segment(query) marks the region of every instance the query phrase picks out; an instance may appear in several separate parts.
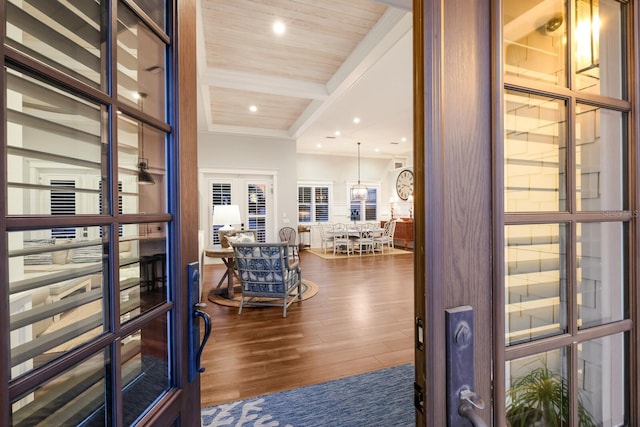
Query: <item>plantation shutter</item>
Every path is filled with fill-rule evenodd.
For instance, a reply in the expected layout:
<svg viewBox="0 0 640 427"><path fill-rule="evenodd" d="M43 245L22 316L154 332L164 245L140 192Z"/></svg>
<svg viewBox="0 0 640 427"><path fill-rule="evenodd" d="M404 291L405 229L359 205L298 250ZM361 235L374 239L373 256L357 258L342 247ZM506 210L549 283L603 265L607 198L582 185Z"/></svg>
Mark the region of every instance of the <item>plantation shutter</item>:
<svg viewBox="0 0 640 427"><path fill-rule="evenodd" d="M260 242L266 242L266 225L267 203L266 184L248 184L247 189L248 198L247 202L248 214L248 228L257 232L257 240Z"/></svg>
<svg viewBox="0 0 640 427"><path fill-rule="evenodd" d="M50 195L50 205L51 215L76 215L76 207L75 180L66 180L52 179L51 182L52 189ZM76 235L76 230L72 227L65 227L63 228L52 228L51 230L52 238L69 239L75 239ZM69 191L55 187L63 187L71 189Z"/></svg>
<svg viewBox="0 0 640 427"><path fill-rule="evenodd" d="M298 217L299 222L311 222L312 218L312 187L298 187Z"/></svg>
<svg viewBox="0 0 640 427"><path fill-rule="evenodd" d="M123 215L123 199L122 195L123 187L121 180L118 183L118 213ZM99 193L99 204L98 208L99 208L98 212L105 213L103 210L103 198L104 194L102 190L102 181L98 181ZM123 235L123 225L119 225L119 236L122 237ZM101 238L103 234L102 228L101 227L99 234Z"/></svg>
<svg viewBox="0 0 640 427"><path fill-rule="evenodd" d="M377 189L369 187L368 190L368 199L364 202L365 206L364 213L365 211L365 216L364 221L372 221L377 220Z"/></svg>
<svg viewBox="0 0 640 427"><path fill-rule="evenodd" d="M329 187L315 187L315 222L329 222Z"/></svg>

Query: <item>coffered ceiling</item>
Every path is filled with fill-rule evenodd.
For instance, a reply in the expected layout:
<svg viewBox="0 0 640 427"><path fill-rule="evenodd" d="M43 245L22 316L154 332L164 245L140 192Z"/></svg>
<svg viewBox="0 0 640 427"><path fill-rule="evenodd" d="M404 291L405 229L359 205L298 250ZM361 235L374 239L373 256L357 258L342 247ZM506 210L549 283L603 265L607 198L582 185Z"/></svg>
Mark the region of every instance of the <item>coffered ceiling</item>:
<svg viewBox="0 0 640 427"><path fill-rule="evenodd" d="M411 152L412 130L412 64L410 0L389 0L382 2L367 0L199 0L198 40L199 127L202 132L243 135L296 140L298 152L331 154L356 155L356 141L362 141L362 156L383 157L404 156ZM276 20L284 24L284 34L277 35L272 28ZM355 116L361 120L358 124L354 123ZM255 106L256 112L250 111L250 106Z"/></svg>

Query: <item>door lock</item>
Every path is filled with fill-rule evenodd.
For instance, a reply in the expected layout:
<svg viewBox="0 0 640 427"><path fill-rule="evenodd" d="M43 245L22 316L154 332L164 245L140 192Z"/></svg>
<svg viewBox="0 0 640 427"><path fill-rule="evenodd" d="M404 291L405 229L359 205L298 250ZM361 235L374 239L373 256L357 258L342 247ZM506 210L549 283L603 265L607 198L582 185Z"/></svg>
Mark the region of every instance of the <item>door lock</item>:
<svg viewBox="0 0 640 427"><path fill-rule="evenodd" d="M469 306L462 306L446 310L446 344L447 366L447 423L448 427L468 426L470 421L472 426L486 427L486 424L478 412L485 408L485 401L474 391L474 342L473 309Z"/></svg>

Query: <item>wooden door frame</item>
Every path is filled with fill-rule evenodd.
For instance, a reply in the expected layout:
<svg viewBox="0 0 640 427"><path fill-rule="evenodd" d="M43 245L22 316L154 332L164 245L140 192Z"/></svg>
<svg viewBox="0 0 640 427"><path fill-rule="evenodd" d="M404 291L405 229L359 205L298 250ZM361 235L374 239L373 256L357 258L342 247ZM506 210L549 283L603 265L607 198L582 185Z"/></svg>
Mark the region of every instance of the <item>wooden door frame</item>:
<svg viewBox="0 0 640 427"><path fill-rule="evenodd" d="M197 425L201 424L200 409L200 376L196 376L193 382L189 382L189 333L188 328L192 314L193 308L189 306L187 264L199 260L198 247L198 188L192 184L198 180L197 169L192 166L197 163L197 105L194 101L197 97L196 46L196 0L177 0L175 6L177 30L173 36L179 53L175 58L177 74L173 77L175 83L174 98L168 102L174 102L177 109L175 113L177 122L175 139L177 155L171 163L177 168L176 195L177 208L175 222L176 229L179 239L175 247L176 255L175 264L178 268L178 275L175 290L176 315L178 320L179 329L177 337L180 350L176 352L180 383L176 385L182 390L179 402L181 425Z"/></svg>
<svg viewBox="0 0 640 427"><path fill-rule="evenodd" d="M493 239L492 194L492 96L491 1L433 0L414 0L414 160L416 217L415 279L416 323L423 322L424 350L416 349L416 385L422 388L424 410L416 412L416 425L438 426L446 425L446 398L445 309L465 305L474 307L475 339L475 390L487 402L491 402L493 331L490 326L493 321L493 304L491 298L493 285L492 244ZM491 426L491 410L488 404L486 409L478 413Z"/></svg>

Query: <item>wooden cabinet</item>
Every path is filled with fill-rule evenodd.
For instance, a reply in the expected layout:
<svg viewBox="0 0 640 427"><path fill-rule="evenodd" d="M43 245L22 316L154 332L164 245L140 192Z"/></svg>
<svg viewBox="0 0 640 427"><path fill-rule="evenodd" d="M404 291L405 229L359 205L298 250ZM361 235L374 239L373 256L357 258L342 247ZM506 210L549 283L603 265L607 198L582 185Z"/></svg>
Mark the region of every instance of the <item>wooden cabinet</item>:
<svg viewBox="0 0 640 427"><path fill-rule="evenodd" d="M394 236L394 242L402 242L402 246L406 249L406 248L413 247L414 237L414 224L413 220L396 220L396 226ZM387 221L381 221L381 227L383 227Z"/></svg>

